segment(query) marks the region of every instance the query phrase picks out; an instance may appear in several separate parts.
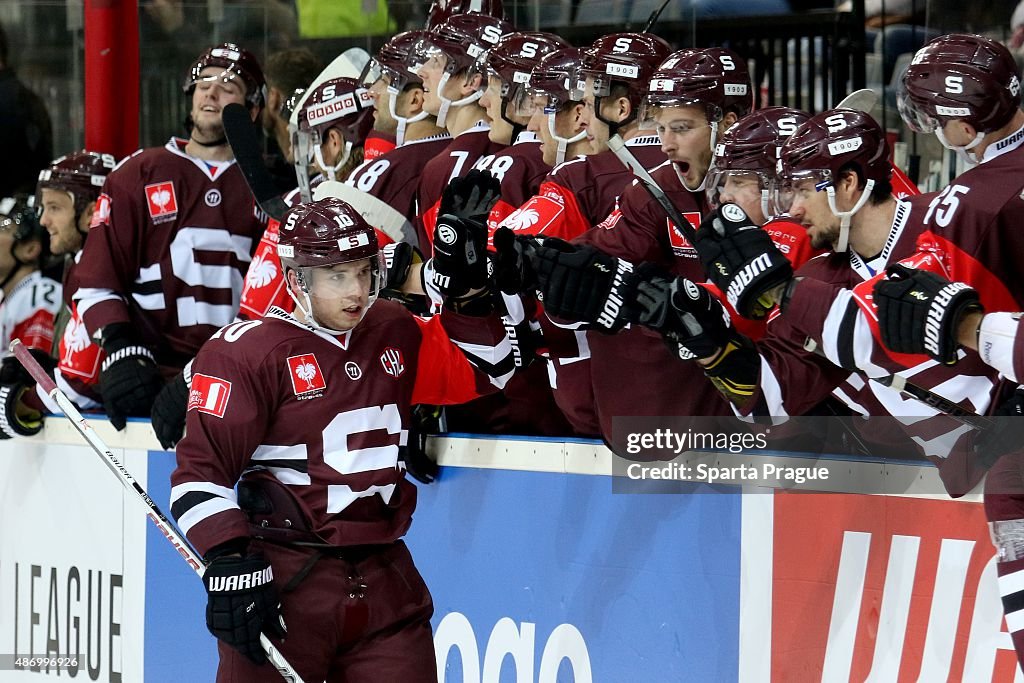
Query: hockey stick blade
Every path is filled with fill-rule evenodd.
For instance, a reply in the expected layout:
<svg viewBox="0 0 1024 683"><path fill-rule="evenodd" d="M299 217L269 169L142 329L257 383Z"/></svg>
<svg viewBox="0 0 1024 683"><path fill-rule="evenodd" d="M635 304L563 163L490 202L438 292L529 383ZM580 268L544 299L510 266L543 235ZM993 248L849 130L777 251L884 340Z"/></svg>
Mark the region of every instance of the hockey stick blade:
<svg viewBox="0 0 1024 683"><path fill-rule="evenodd" d="M222 111L223 126L230 146L247 184L259 208L273 219L280 221L287 208L272 177L263 162L262 149L256 126L251 119L249 112L242 104L230 103Z"/></svg>
<svg viewBox="0 0 1024 683"><path fill-rule="evenodd" d="M140 484L122 464L66 395L58 388L54 381L39 364L19 339L10 343L10 350L43 391L55 402L82 437L117 477L121 484L147 507L147 516L175 548L189 566L202 578L206 565L182 535L176 529ZM284 679L290 683L303 683L302 679L267 637L261 633L260 641L268 658Z"/></svg>
<svg viewBox="0 0 1024 683"><path fill-rule="evenodd" d="M879 98L878 94L873 90L865 88L857 90L849 94L834 107L837 108L846 108L868 113L873 109Z"/></svg>

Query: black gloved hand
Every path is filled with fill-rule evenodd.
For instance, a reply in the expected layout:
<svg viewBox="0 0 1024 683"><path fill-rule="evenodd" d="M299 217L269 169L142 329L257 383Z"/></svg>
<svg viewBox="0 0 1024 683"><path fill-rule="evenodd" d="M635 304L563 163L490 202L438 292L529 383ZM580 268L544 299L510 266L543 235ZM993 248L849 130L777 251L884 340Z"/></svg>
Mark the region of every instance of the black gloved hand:
<svg viewBox="0 0 1024 683"><path fill-rule="evenodd" d="M589 245L573 245L556 238L548 238L531 250L528 256L537 280L538 296L543 302L546 311L563 319L589 323L606 332L616 332L633 320L632 305L636 282L633 265L629 262L609 255Z"/></svg>
<svg viewBox="0 0 1024 683"><path fill-rule="evenodd" d="M774 303L768 294L772 289L789 281L793 276L792 265L776 246L767 233L748 218L741 208L734 204L724 204L701 223L694 244L709 279L724 292L729 303L745 318L762 319L768 314Z"/></svg>
<svg viewBox="0 0 1024 683"><path fill-rule="evenodd" d="M0 385L0 439L6 439L18 436L31 436L37 434L43 427L43 417L42 413L23 404L21 397L28 391L33 391L34 383L28 385L24 384Z"/></svg>
<svg viewBox="0 0 1024 683"><path fill-rule="evenodd" d="M485 226L491 209L500 197L500 182L487 171L472 169L464 176L453 178L444 189L441 199L438 214L442 215L447 214Z"/></svg>
<svg viewBox="0 0 1024 683"><path fill-rule="evenodd" d="M115 323L103 328L101 345L106 353L101 369L99 382L105 410L111 422L117 430L123 430L128 416L149 417L155 398L163 386L163 381L151 351L138 342L128 323Z"/></svg>
<svg viewBox="0 0 1024 683"><path fill-rule="evenodd" d="M500 227L494 232L493 241L495 249L493 276L495 284L500 291L510 295L522 293L533 289L536 285L536 276L533 272L529 259L535 252L535 248L538 243L537 239L531 236L516 236L513 230L506 227Z"/></svg>
<svg viewBox="0 0 1024 683"><path fill-rule="evenodd" d="M176 444L182 437L184 432L189 394L189 387L182 372L165 385L154 401L151 413L151 421L153 429L163 448L169 450L174 448Z"/></svg>
<svg viewBox="0 0 1024 683"><path fill-rule="evenodd" d="M661 333L670 350L675 355L684 360L713 357L726 343L732 335L731 319L719 300L706 289L683 277L672 277L641 265L638 269L638 280L636 296L637 322Z"/></svg>
<svg viewBox="0 0 1024 683"><path fill-rule="evenodd" d="M934 273L909 268L901 264L892 264L886 269L887 277L875 284L872 297L877 307L880 332L885 346L898 353L925 353L935 360L945 364L954 364L957 358L959 324L965 314L973 310L982 310L977 292L965 283L954 283Z"/></svg>
<svg viewBox="0 0 1024 683"><path fill-rule="evenodd" d="M485 225L449 214L443 214L437 220L434 235L434 251L432 272L433 284L446 296L458 298L467 294L470 290L481 289L486 286L488 277L486 248L487 232Z"/></svg>
<svg viewBox="0 0 1024 683"><path fill-rule="evenodd" d="M280 604L271 566L261 554L251 554L244 557L234 556L218 556L210 563L202 577L208 593L206 616L208 629L216 637L237 650L257 665L266 662L266 655L260 643L261 632L281 638L285 636L286 628L279 610Z"/></svg>
<svg viewBox="0 0 1024 683"><path fill-rule="evenodd" d="M11 355L3 358L0 362L0 385L6 386L18 384L25 385L35 384L34 380L29 373L15 356ZM28 351L51 378L58 362L53 357L41 350L29 347Z"/></svg>

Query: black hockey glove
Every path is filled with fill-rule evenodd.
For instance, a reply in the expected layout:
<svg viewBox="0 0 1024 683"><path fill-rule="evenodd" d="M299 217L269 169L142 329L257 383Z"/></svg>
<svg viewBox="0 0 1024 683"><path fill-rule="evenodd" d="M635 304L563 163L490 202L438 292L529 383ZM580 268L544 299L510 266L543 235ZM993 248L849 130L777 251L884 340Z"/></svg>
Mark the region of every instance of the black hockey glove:
<svg viewBox="0 0 1024 683"><path fill-rule="evenodd" d="M386 273L385 284L380 293L380 298L394 301L401 304L414 314L419 315L427 315L430 309L430 304L428 299L425 295L406 292L403 288L408 280L413 265L423 263L423 255L417 248L406 242L396 242L383 246L380 251L384 254Z"/></svg>
<svg viewBox="0 0 1024 683"><path fill-rule="evenodd" d="M633 265L629 262L609 255L589 245L573 245L556 238L549 238L533 249L529 256L532 269L537 278L538 296L543 302L546 311L558 317L571 321L580 321L595 325L601 331L616 332L633 320L632 305L636 282Z"/></svg>
<svg viewBox="0 0 1024 683"><path fill-rule="evenodd" d="M438 214L442 215L447 214L485 226L491 209L500 197L500 182L488 172L474 169L470 171L464 176L453 178L444 189L441 199Z"/></svg>
<svg viewBox="0 0 1024 683"><path fill-rule="evenodd" d="M661 333L671 352L683 360L712 357L726 344L732 333L732 328L730 316L718 299L706 289L683 277L672 277L646 266L639 266L638 271L639 281L637 285L636 300L637 322Z"/></svg>
<svg viewBox="0 0 1024 683"><path fill-rule="evenodd" d="M123 430L128 416L149 417L155 398L163 386L163 382L151 351L138 342L128 323L115 323L103 328L101 345L106 353L100 372L100 389L107 414L111 422L117 430Z"/></svg>
<svg viewBox="0 0 1024 683"><path fill-rule="evenodd" d="M155 399L151 413L151 421L153 429L163 448L168 450L173 449L184 433L189 392L183 371L166 384Z"/></svg>
<svg viewBox="0 0 1024 683"><path fill-rule="evenodd" d="M883 343L891 350L900 353L925 353L935 360L945 364L954 364L957 359L959 323L964 315L973 310L982 310L977 292L965 283L953 283L934 273L909 268L901 264L893 264L886 269L887 277L874 285L873 298L878 310L879 325Z"/></svg>
<svg viewBox="0 0 1024 683"><path fill-rule="evenodd" d="M18 384L25 385L35 384L35 381L17 358L12 355L4 357L0 364L0 385L6 386ZM38 349L32 348L28 351L44 370L48 376L52 377L57 362L52 356Z"/></svg>
<svg viewBox="0 0 1024 683"><path fill-rule="evenodd" d="M494 269L493 275L495 283L499 290L507 294L519 294L533 289L536 284L536 277L530 264L530 259L538 242L536 238L523 236L517 237L513 231L506 227L500 227L494 232L493 243L495 248Z"/></svg>
<svg viewBox="0 0 1024 683"><path fill-rule="evenodd" d="M487 230L485 225L449 214L439 215L434 234L434 251L432 271L433 284L446 296L458 298L464 296L471 290L484 288L487 283L488 274L486 250Z"/></svg>
<svg viewBox="0 0 1024 683"><path fill-rule="evenodd" d="M983 467L989 468L1001 457L1008 453L1024 449L1024 387L1017 387L1013 394L997 407L992 418L992 426L974 433L973 449Z"/></svg>
<svg viewBox="0 0 1024 683"><path fill-rule="evenodd" d="M725 292L727 300L742 317L753 319L763 319L771 309L774 303L769 295L770 290L793 279L792 264L779 250L766 232L750 220L740 207L733 204L724 204L704 220L696 234L695 247L709 279Z"/></svg>
<svg viewBox="0 0 1024 683"><path fill-rule="evenodd" d="M209 564L203 576L203 581L208 593L206 616L208 629L216 637L237 650L257 665L266 662L266 655L260 643L261 632L281 638L285 636L286 628L279 611L280 604L271 566L261 554L251 554L244 557L234 556L218 556Z"/></svg>
<svg viewBox="0 0 1024 683"><path fill-rule="evenodd" d="M0 431L0 439L6 439L18 436L31 436L36 434L42 429L43 423L42 413L27 406L20 400L26 391L32 391L35 383L27 385L23 384L17 384L0 386Z"/></svg>

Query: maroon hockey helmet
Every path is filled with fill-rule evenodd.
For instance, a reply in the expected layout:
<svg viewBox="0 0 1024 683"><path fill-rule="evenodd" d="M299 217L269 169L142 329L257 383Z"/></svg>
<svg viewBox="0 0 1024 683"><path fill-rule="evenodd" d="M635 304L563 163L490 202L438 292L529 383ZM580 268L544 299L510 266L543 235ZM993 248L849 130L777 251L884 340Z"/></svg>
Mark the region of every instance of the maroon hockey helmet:
<svg viewBox="0 0 1024 683"><path fill-rule="evenodd" d="M479 13L503 20L506 19L502 0L434 0L431 4L428 15L426 27L429 30L445 22L452 16L458 14Z"/></svg>
<svg viewBox="0 0 1024 683"><path fill-rule="evenodd" d="M468 69L488 50L497 44L503 36L514 31L513 26L502 19L482 14L455 14L432 29L419 41L413 49L411 69L415 70L436 54L442 54L446 59L445 71L452 76Z"/></svg>
<svg viewBox="0 0 1024 683"><path fill-rule="evenodd" d="M786 107L769 107L749 114L738 121L725 132L715 146L712 164L707 176L706 191L710 205L717 207L724 193L732 194L737 192L752 191L759 194L761 211L765 219L778 213L772 202L771 186L776 174L778 160L782 145L801 125L810 119L810 115L800 110Z"/></svg>
<svg viewBox="0 0 1024 683"><path fill-rule="evenodd" d="M917 51L901 81L898 104L901 115L909 127L918 132L933 132L951 120L963 120L981 133L996 130L1007 124L1021 104L1020 79L1015 59L1006 47L995 41L979 35L951 34L938 37Z"/></svg>
<svg viewBox="0 0 1024 683"><path fill-rule="evenodd" d="M657 69L650 80L645 102L647 108L692 105L702 105L706 108L708 121L717 121L730 112L741 118L752 110L753 97L749 74L745 60L725 48L708 48L699 50L687 49L678 51L669 56Z"/></svg>
<svg viewBox="0 0 1024 683"><path fill-rule="evenodd" d="M413 30L397 34L380 47L373 64L379 69L381 74L387 74L389 81L389 87L400 92L408 83L422 83L420 77L409 68L410 56L414 46L428 33L422 30Z"/></svg>
<svg viewBox="0 0 1024 683"><path fill-rule="evenodd" d="M811 118L809 114L794 108L774 106L758 110L745 116L726 131L716 146L713 165L720 170L759 171L774 176L782 145L798 128Z"/></svg>
<svg viewBox="0 0 1024 683"><path fill-rule="evenodd" d="M202 76L201 72L208 67L218 67L224 69L219 75L211 78L229 82L239 78L244 85L246 106L262 108L265 101L265 79L258 61L252 53L232 43L223 43L217 46L209 48L200 55L190 68L189 75L183 88L190 97L197 82L212 79Z"/></svg>
<svg viewBox="0 0 1024 683"><path fill-rule="evenodd" d="M373 124L373 101L367 90L352 78L341 77L328 80L318 86L309 93L298 112L298 130L313 134L313 143L320 144L328 130L335 128L341 132L345 140L353 144L360 144L365 138Z"/></svg>
<svg viewBox="0 0 1024 683"><path fill-rule="evenodd" d="M889 146L884 132L878 123L866 113L851 109L834 109L817 114L801 125L783 145L780 152L779 175L785 178L794 178L810 172L828 172L830 180L835 180L843 167L853 164L863 180L888 181L892 173Z"/></svg>
<svg viewBox="0 0 1024 683"><path fill-rule="evenodd" d="M518 32L504 35L496 45L483 54L473 69L481 73L498 78L502 83L502 98L512 98L528 84L531 72L543 57L559 49L570 47L568 43L555 34L543 32Z"/></svg>
<svg viewBox="0 0 1024 683"><path fill-rule="evenodd" d="M70 193L73 197L76 216L90 203L98 198L107 176L116 165L116 159L111 155L88 151L83 149L58 158L47 167L40 171L37 184L36 197L36 206L41 206L41 190L46 189L61 190Z"/></svg>
<svg viewBox="0 0 1024 683"><path fill-rule="evenodd" d="M531 72L527 86L527 94L531 97L543 97L546 101L544 107L557 109L571 102L580 102L583 98L583 83L576 81L576 73L579 62L582 57L582 49L571 47L559 49L544 56Z"/></svg>
<svg viewBox="0 0 1024 683"><path fill-rule="evenodd" d="M648 33L615 33L600 37L588 48L584 50L578 73L578 80L593 78L595 97L608 97L612 84L623 84L627 89L629 99L635 111L647 89L651 75L671 51L669 44L658 36Z"/></svg>

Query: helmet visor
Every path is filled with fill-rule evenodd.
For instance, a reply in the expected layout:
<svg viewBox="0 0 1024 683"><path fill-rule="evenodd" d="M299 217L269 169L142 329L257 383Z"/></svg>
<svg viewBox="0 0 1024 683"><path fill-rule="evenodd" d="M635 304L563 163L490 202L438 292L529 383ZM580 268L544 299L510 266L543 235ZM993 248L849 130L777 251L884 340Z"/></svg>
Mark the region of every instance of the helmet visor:
<svg viewBox="0 0 1024 683"><path fill-rule="evenodd" d="M775 215L791 212L794 202L798 200L803 202L809 199L832 184L832 174L830 170L824 169L800 171L782 175L774 182L772 194Z"/></svg>

